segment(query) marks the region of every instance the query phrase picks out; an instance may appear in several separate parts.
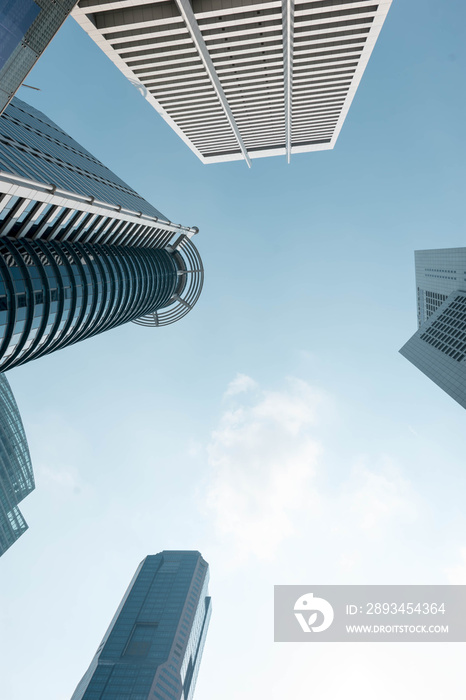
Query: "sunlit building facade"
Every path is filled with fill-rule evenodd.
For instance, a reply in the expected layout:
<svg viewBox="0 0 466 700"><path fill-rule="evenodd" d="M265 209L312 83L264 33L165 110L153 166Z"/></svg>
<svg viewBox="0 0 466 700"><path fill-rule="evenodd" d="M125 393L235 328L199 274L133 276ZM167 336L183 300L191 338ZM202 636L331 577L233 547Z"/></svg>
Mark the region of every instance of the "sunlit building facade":
<svg viewBox="0 0 466 700"><path fill-rule="evenodd" d="M335 144L391 5L391 0L257 0L158 0L147 2L136 0L80 0L72 13L73 17L204 164L243 159L249 166L252 158L292 154L331 149Z"/></svg>
<svg viewBox="0 0 466 700"><path fill-rule="evenodd" d="M399 352L461 405L466 409L466 247L446 249L423 250L415 252L418 330Z"/></svg>
<svg viewBox="0 0 466 700"><path fill-rule="evenodd" d="M26 531L27 525L17 505L35 488L30 455L21 417L9 383L4 375L0 373L0 557Z"/></svg>
<svg viewBox="0 0 466 700"><path fill-rule="evenodd" d="M77 0L0 0L0 114L6 106L71 11Z"/></svg>
<svg viewBox="0 0 466 700"><path fill-rule="evenodd" d="M158 554L146 557L139 566L103 639L89 668L76 689L71 700L188 700L192 700L211 614L211 600L208 594L209 573L207 564L199 553L194 551L164 551Z"/></svg>
<svg viewBox="0 0 466 700"><path fill-rule="evenodd" d="M192 309L202 290L203 269L200 257L191 239L198 229L174 224L39 111L14 97L0 119L0 372L130 321L147 326L165 325L177 321Z"/></svg>

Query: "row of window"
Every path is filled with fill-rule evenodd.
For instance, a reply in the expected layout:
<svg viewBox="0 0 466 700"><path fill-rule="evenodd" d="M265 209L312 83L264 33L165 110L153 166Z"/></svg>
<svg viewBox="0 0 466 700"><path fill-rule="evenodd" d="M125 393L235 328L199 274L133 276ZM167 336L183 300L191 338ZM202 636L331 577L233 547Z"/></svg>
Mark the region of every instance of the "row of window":
<svg viewBox="0 0 466 700"><path fill-rule="evenodd" d="M50 182L62 188L87 196L91 195L104 201L152 216L162 217L161 213L77 143L27 104L14 98L0 118L0 137L3 136L0 152L2 156L10 160L11 172L43 182Z"/></svg>
<svg viewBox="0 0 466 700"><path fill-rule="evenodd" d="M40 238L46 239L53 234L53 239L59 241L65 238L71 241L84 239L88 242L111 243L122 241L127 245L149 245L153 247L166 247L173 233L158 229L143 223L134 223L123 219L71 209L67 207L44 203L34 200L26 200L17 196L0 195L0 234L15 237L19 235L28 239L36 238L40 230Z"/></svg>
<svg viewBox="0 0 466 700"><path fill-rule="evenodd" d="M120 248L113 246L96 246L74 244L18 241L3 240L1 247L2 257L12 256L17 268L3 265L3 286L9 290L9 299L4 298L2 304L8 308L0 312L0 335L4 335L3 345L0 349L1 369L6 369L38 356L134 319L168 303L177 285L176 265L166 251L154 249ZM42 287L33 293L25 291L25 277L30 276L30 286L39 279ZM21 277L14 273L19 269L23 271ZM41 274L33 276L39 270Z"/></svg>
<svg viewBox="0 0 466 700"><path fill-rule="evenodd" d="M432 324L432 325L421 334L421 339L455 360L459 362L463 361L466 354L466 297L457 296Z"/></svg>
<svg viewBox="0 0 466 700"><path fill-rule="evenodd" d="M457 274L457 271L455 270L450 270L434 268L425 268L426 272L442 272L448 274Z"/></svg>

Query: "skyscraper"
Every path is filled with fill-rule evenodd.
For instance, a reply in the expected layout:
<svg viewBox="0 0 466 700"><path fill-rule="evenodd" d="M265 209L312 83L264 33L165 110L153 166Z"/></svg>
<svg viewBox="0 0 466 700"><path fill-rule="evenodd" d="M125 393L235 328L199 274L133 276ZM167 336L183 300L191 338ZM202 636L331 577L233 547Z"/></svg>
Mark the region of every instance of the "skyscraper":
<svg viewBox="0 0 466 700"><path fill-rule="evenodd" d="M424 250L415 252L417 300L418 330L406 344L401 348L400 353L405 357L466 409L466 248L453 248L451 249Z"/></svg>
<svg viewBox="0 0 466 700"><path fill-rule="evenodd" d="M271 2L263 0L160 0L150 3L139 0L80 0L72 14L89 35L200 159L204 163L244 159L249 166L252 158L286 154L289 161L292 154L333 148L391 4L391 0L282 0Z"/></svg>
<svg viewBox="0 0 466 700"><path fill-rule="evenodd" d="M32 466L27 442L19 411L8 381L4 375L0 373L0 557L28 528L17 506L35 488Z"/></svg>
<svg viewBox="0 0 466 700"><path fill-rule="evenodd" d="M198 230L171 223L162 214L39 111L15 98L0 118L0 372L129 321L148 326L164 325L175 322L191 310L199 297L203 281L203 268L199 254L190 239Z"/></svg>
<svg viewBox="0 0 466 700"><path fill-rule="evenodd" d="M197 551L164 551L158 554L146 557L140 564L100 645L87 671L75 690L71 700L192 700L211 613L211 600L208 594L208 565Z"/></svg>
<svg viewBox="0 0 466 700"><path fill-rule="evenodd" d="M69 14L77 0L0 0L0 113L1 113Z"/></svg>

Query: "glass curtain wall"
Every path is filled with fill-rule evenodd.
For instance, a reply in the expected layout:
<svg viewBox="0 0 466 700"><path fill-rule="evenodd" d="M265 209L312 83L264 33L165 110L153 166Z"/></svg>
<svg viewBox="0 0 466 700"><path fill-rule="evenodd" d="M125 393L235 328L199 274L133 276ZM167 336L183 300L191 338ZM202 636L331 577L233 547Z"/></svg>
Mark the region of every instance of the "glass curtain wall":
<svg viewBox="0 0 466 700"><path fill-rule="evenodd" d="M165 250L120 246L19 240L0 238L0 372L132 320L166 306L177 290L180 279L175 256Z"/></svg>

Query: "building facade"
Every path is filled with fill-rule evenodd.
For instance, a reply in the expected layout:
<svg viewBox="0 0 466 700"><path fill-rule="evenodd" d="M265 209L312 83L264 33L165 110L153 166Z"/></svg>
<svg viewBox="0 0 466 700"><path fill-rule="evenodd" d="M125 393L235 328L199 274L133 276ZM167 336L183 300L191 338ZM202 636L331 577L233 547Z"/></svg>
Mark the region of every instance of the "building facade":
<svg viewBox="0 0 466 700"><path fill-rule="evenodd" d="M164 551L158 554L146 557L139 566L103 639L90 666L74 692L71 700L169 700L192 700L211 613L211 600L208 594L209 567L198 551Z"/></svg>
<svg viewBox="0 0 466 700"><path fill-rule="evenodd" d="M0 557L26 531L27 525L17 505L35 488L32 466L27 442L19 411L9 383L4 375L0 373Z"/></svg>
<svg viewBox="0 0 466 700"><path fill-rule="evenodd" d="M77 0L0 0L0 114L4 109L73 8Z"/></svg>
<svg viewBox="0 0 466 700"><path fill-rule="evenodd" d="M198 230L174 224L39 111L15 98L0 118L0 372L130 321L147 326L167 325L178 320L191 310L199 297L203 282L202 262L191 238Z"/></svg>
<svg viewBox="0 0 466 700"><path fill-rule="evenodd" d="M252 158L292 154L333 148L391 4L391 0L317 0L158 0L80 0L72 14L89 35L201 160L206 163L244 159L249 166Z"/></svg>
<svg viewBox="0 0 466 700"><path fill-rule="evenodd" d="M466 409L466 248L415 251L418 330L399 352Z"/></svg>

